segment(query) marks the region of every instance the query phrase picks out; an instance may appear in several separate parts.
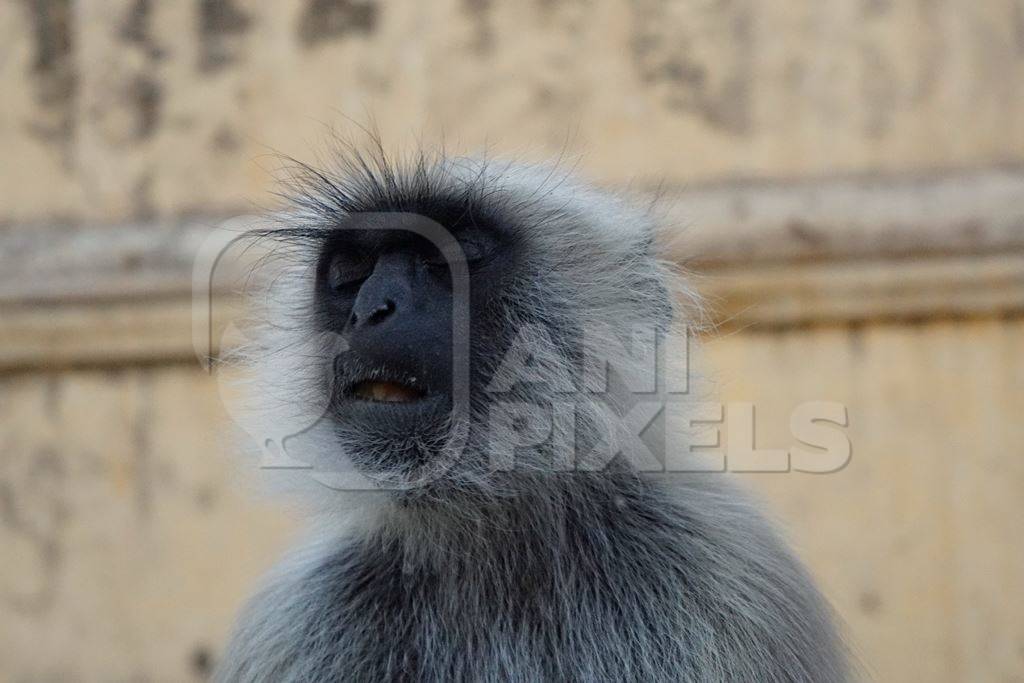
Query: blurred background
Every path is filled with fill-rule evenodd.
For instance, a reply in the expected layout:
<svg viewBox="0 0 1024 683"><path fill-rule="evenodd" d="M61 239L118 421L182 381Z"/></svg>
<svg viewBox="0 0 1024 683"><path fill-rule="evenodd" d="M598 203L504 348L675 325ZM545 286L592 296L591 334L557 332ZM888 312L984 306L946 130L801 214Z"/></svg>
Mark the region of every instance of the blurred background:
<svg viewBox="0 0 1024 683"><path fill-rule="evenodd" d="M193 352L191 278L194 253L211 227L227 217L272 208L276 152L312 162L328 148L330 128L347 135L357 122L375 122L388 146L409 150L419 143L538 159L557 157L598 183L647 197L659 192L665 220L679 234L670 255L689 264L718 324L706 337L706 368L724 401L755 404L758 448L790 448L789 414L805 400L840 401L848 407L852 462L832 475L785 473L745 477L770 502L838 610L869 675L880 681L1024 681L1024 0L523 0L284 0L5 0L0 12L0 681L185 681L206 679L241 600L298 531L295 515L238 487L216 381L200 367Z"/></svg>

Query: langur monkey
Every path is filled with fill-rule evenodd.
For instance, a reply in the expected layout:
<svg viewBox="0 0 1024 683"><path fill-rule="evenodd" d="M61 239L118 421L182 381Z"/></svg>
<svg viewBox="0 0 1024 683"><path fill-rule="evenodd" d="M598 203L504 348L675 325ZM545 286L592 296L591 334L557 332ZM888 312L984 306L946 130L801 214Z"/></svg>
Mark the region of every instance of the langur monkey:
<svg viewBox="0 0 1024 683"><path fill-rule="evenodd" d="M663 415L640 434L627 418L637 406L664 400L667 414L686 410L685 397L666 395L677 352L647 353L630 339L677 339L692 319L696 297L676 271L659 257L654 213L548 167L425 154L396 163L381 152L348 152L330 172L306 167L288 190L292 204L263 236L274 242L275 270L261 296L265 328L244 355L253 372L257 425L309 419L288 454L315 466L282 474L310 505L314 532L274 570L241 614L215 676L222 682L417 681L803 681L821 683L849 680L848 659L831 610L802 566L753 503L720 472L652 472L651 455L678 463L688 450L685 430L672 430ZM655 390L635 389L653 359Z"/></svg>

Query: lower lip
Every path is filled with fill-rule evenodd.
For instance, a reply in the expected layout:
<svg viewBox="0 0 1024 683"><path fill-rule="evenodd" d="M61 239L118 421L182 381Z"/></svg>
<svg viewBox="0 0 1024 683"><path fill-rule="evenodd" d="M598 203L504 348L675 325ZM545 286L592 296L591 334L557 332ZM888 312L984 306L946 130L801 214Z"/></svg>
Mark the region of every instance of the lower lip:
<svg viewBox="0 0 1024 683"><path fill-rule="evenodd" d="M406 409L434 408L446 398L441 394L428 394L410 400L396 401L388 401L366 398L350 394L347 394L341 397L341 403L347 406L358 406L367 408L378 409L392 408L397 410Z"/></svg>

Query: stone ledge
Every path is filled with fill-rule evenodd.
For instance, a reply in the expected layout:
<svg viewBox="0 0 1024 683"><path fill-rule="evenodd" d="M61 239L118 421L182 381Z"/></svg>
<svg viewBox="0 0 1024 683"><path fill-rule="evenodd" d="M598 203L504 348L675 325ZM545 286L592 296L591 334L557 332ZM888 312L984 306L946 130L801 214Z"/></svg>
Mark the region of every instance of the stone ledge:
<svg viewBox="0 0 1024 683"><path fill-rule="evenodd" d="M675 258L695 271L697 287L709 300L712 321L722 327L780 326L937 317L1015 315L1024 310L1024 172L1005 168L920 177L838 178L777 183L740 182L665 192L657 206L668 226L689 226L670 247ZM7 370L60 365L165 362L192 358L192 273L195 256L217 220L203 222L80 227L30 226L0 231L0 367ZM229 287L214 288L216 300L228 303Z"/></svg>

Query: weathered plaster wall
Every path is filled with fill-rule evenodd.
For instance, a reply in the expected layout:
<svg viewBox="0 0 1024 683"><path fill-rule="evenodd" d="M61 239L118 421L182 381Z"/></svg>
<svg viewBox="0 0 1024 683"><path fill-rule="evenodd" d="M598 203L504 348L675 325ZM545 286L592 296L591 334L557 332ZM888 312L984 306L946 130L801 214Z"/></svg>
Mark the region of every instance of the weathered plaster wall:
<svg viewBox="0 0 1024 683"><path fill-rule="evenodd" d="M752 401L757 407L757 447L787 448L794 444L787 427L790 411L805 400L840 400L848 405L853 459L839 474L747 474L748 483L768 499L842 615L861 658L878 681L1018 681L1024 668L1024 628L1019 607L1024 601L1024 517L1019 512L1024 473L1020 452L1024 429L1019 417L1024 407L1024 327L1019 320L813 328L784 332L735 334L712 341L706 351L724 401ZM4 680L197 681L217 656L235 608L298 529L288 509L251 496L224 442L225 421L215 379L190 366L174 366L17 375L0 379L0 519L0 677Z"/></svg>
<svg viewBox="0 0 1024 683"><path fill-rule="evenodd" d="M344 115L365 123L372 116L389 143L406 147L417 135L430 142L444 134L449 147L544 157L563 152L598 179L616 183L691 183L741 176L776 178L824 174L920 170L1024 162L1024 6L1017 0L861 0L761 3L750 0L539 0L523 2L484 0L285 0L271 3L252 0L19 0L0 5L0 142L7 161L0 166L0 221L113 219L233 211L265 203L276 151L310 159L325 147L326 127L351 128Z"/></svg>
<svg viewBox="0 0 1024 683"><path fill-rule="evenodd" d="M268 206L279 152L312 161L327 148L332 126L346 135L371 117L391 147L444 138L449 149L552 157L609 185L666 190L666 218L685 232L674 253L718 263L696 281L726 325L707 348L723 399L756 403L759 446L788 447L787 416L794 405L813 398L846 402L854 460L836 475L752 475L749 482L769 499L846 621L869 672L879 681L1023 680L1024 676L1024 534L1021 412L1024 408L1024 0L526 0L281 0L13 0L0 4L0 619L0 681L182 681L202 679L216 658L235 608L297 530L292 513L250 496L231 451L216 382L192 363L190 277L195 244L220 217Z"/></svg>

